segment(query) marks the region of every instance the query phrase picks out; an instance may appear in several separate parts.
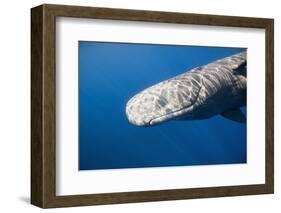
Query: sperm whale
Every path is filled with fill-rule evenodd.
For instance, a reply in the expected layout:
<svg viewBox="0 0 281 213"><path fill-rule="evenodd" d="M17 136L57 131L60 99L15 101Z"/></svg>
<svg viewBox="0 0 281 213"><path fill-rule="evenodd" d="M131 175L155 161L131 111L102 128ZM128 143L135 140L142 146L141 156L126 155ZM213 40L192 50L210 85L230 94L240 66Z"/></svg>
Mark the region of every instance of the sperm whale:
<svg viewBox="0 0 281 213"><path fill-rule="evenodd" d="M126 115L130 123L139 126L153 126L171 120L193 120L206 119L220 114L224 117L237 122L246 122L245 116L239 108L246 105L246 98L247 78L246 74L247 66L247 55L245 51L239 53L193 69L189 71L154 85L145 89L134 96L126 103Z"/></svg>

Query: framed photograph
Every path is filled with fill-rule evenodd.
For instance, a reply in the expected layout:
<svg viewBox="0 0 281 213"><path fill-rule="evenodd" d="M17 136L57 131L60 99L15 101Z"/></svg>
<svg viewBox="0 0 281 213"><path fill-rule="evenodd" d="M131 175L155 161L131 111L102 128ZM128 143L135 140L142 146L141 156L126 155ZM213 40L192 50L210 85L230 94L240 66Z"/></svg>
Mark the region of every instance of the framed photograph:
<svg viewBox="0 0 281 213"><path fill-rule="evenodd" d="M274 23L273 19L193 14L117 9L54 5L42 5L31 9L31 100L31 203L42 208L138 202L245 195L274 193L274 155L273 151L274 121Z"/></svg>

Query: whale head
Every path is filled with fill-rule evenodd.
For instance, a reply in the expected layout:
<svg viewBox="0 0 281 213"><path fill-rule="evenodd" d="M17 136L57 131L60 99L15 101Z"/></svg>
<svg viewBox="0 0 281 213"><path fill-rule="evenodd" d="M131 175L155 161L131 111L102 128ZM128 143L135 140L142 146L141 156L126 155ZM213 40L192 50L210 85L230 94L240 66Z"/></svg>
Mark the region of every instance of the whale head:
<svg viewBox="0 0 281 213"><path fill-rule="evenodd" d="M187 72L167 80L154 85L140 92L134 96L127 102L126 109L126 114L130 123L139 126L151 126L173 119L196 120L209 118L215 115L220 114L232 120L240 122L245 120L239 110L234 110L246 105L246 97L247 79L246 74L247 66L246 51L230 56L203 66L195 68Z"/></svg>
<svg viewBox="0 0 281 213"><path fill-rule="evenodd" d="M142 91L134 96L127 102L126 109L126 114L129 121L131 123L138 126L151 126L176 118L180 117L182 115L188 116L192 116L192 111L193 107L196 102L202 85L201 82L201 76L197 73L186 73L165 81L159 83Z"/></svg>

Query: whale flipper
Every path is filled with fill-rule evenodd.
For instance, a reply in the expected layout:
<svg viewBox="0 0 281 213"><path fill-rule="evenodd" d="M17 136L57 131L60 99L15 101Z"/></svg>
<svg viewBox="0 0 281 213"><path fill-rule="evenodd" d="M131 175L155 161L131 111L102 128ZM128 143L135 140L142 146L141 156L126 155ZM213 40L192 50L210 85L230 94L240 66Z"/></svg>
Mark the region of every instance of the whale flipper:
<svg viewBox="0 0 281 213"><path fill-rule="evenodd" d="M246 118L242 111L239 109L232 109L234 110L229 110L222 113L221 115L226 118L231 120L234 121L241 123L245 123L246 122Z"/></svg>

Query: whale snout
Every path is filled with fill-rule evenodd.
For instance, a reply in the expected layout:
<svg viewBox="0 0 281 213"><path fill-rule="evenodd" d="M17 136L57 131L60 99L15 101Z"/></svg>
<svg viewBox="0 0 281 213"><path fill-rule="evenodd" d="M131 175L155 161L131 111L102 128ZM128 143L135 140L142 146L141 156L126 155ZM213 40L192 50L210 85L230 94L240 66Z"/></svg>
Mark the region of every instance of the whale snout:
<svg viewBox="0 0 281 213"><path fill-rule="evenodd" d="M151 121L157 117L160 116L160 112L161 110L158 106L158 110L157 107L157 102L159 102L161 98L159 96L151 94L144 94L147 92L143 92L131 98L128 102L126 106L126 114L129 121L131 123L137 126L149 126L151 125ZM162 102L163 106L165 101Z"/></svg>

